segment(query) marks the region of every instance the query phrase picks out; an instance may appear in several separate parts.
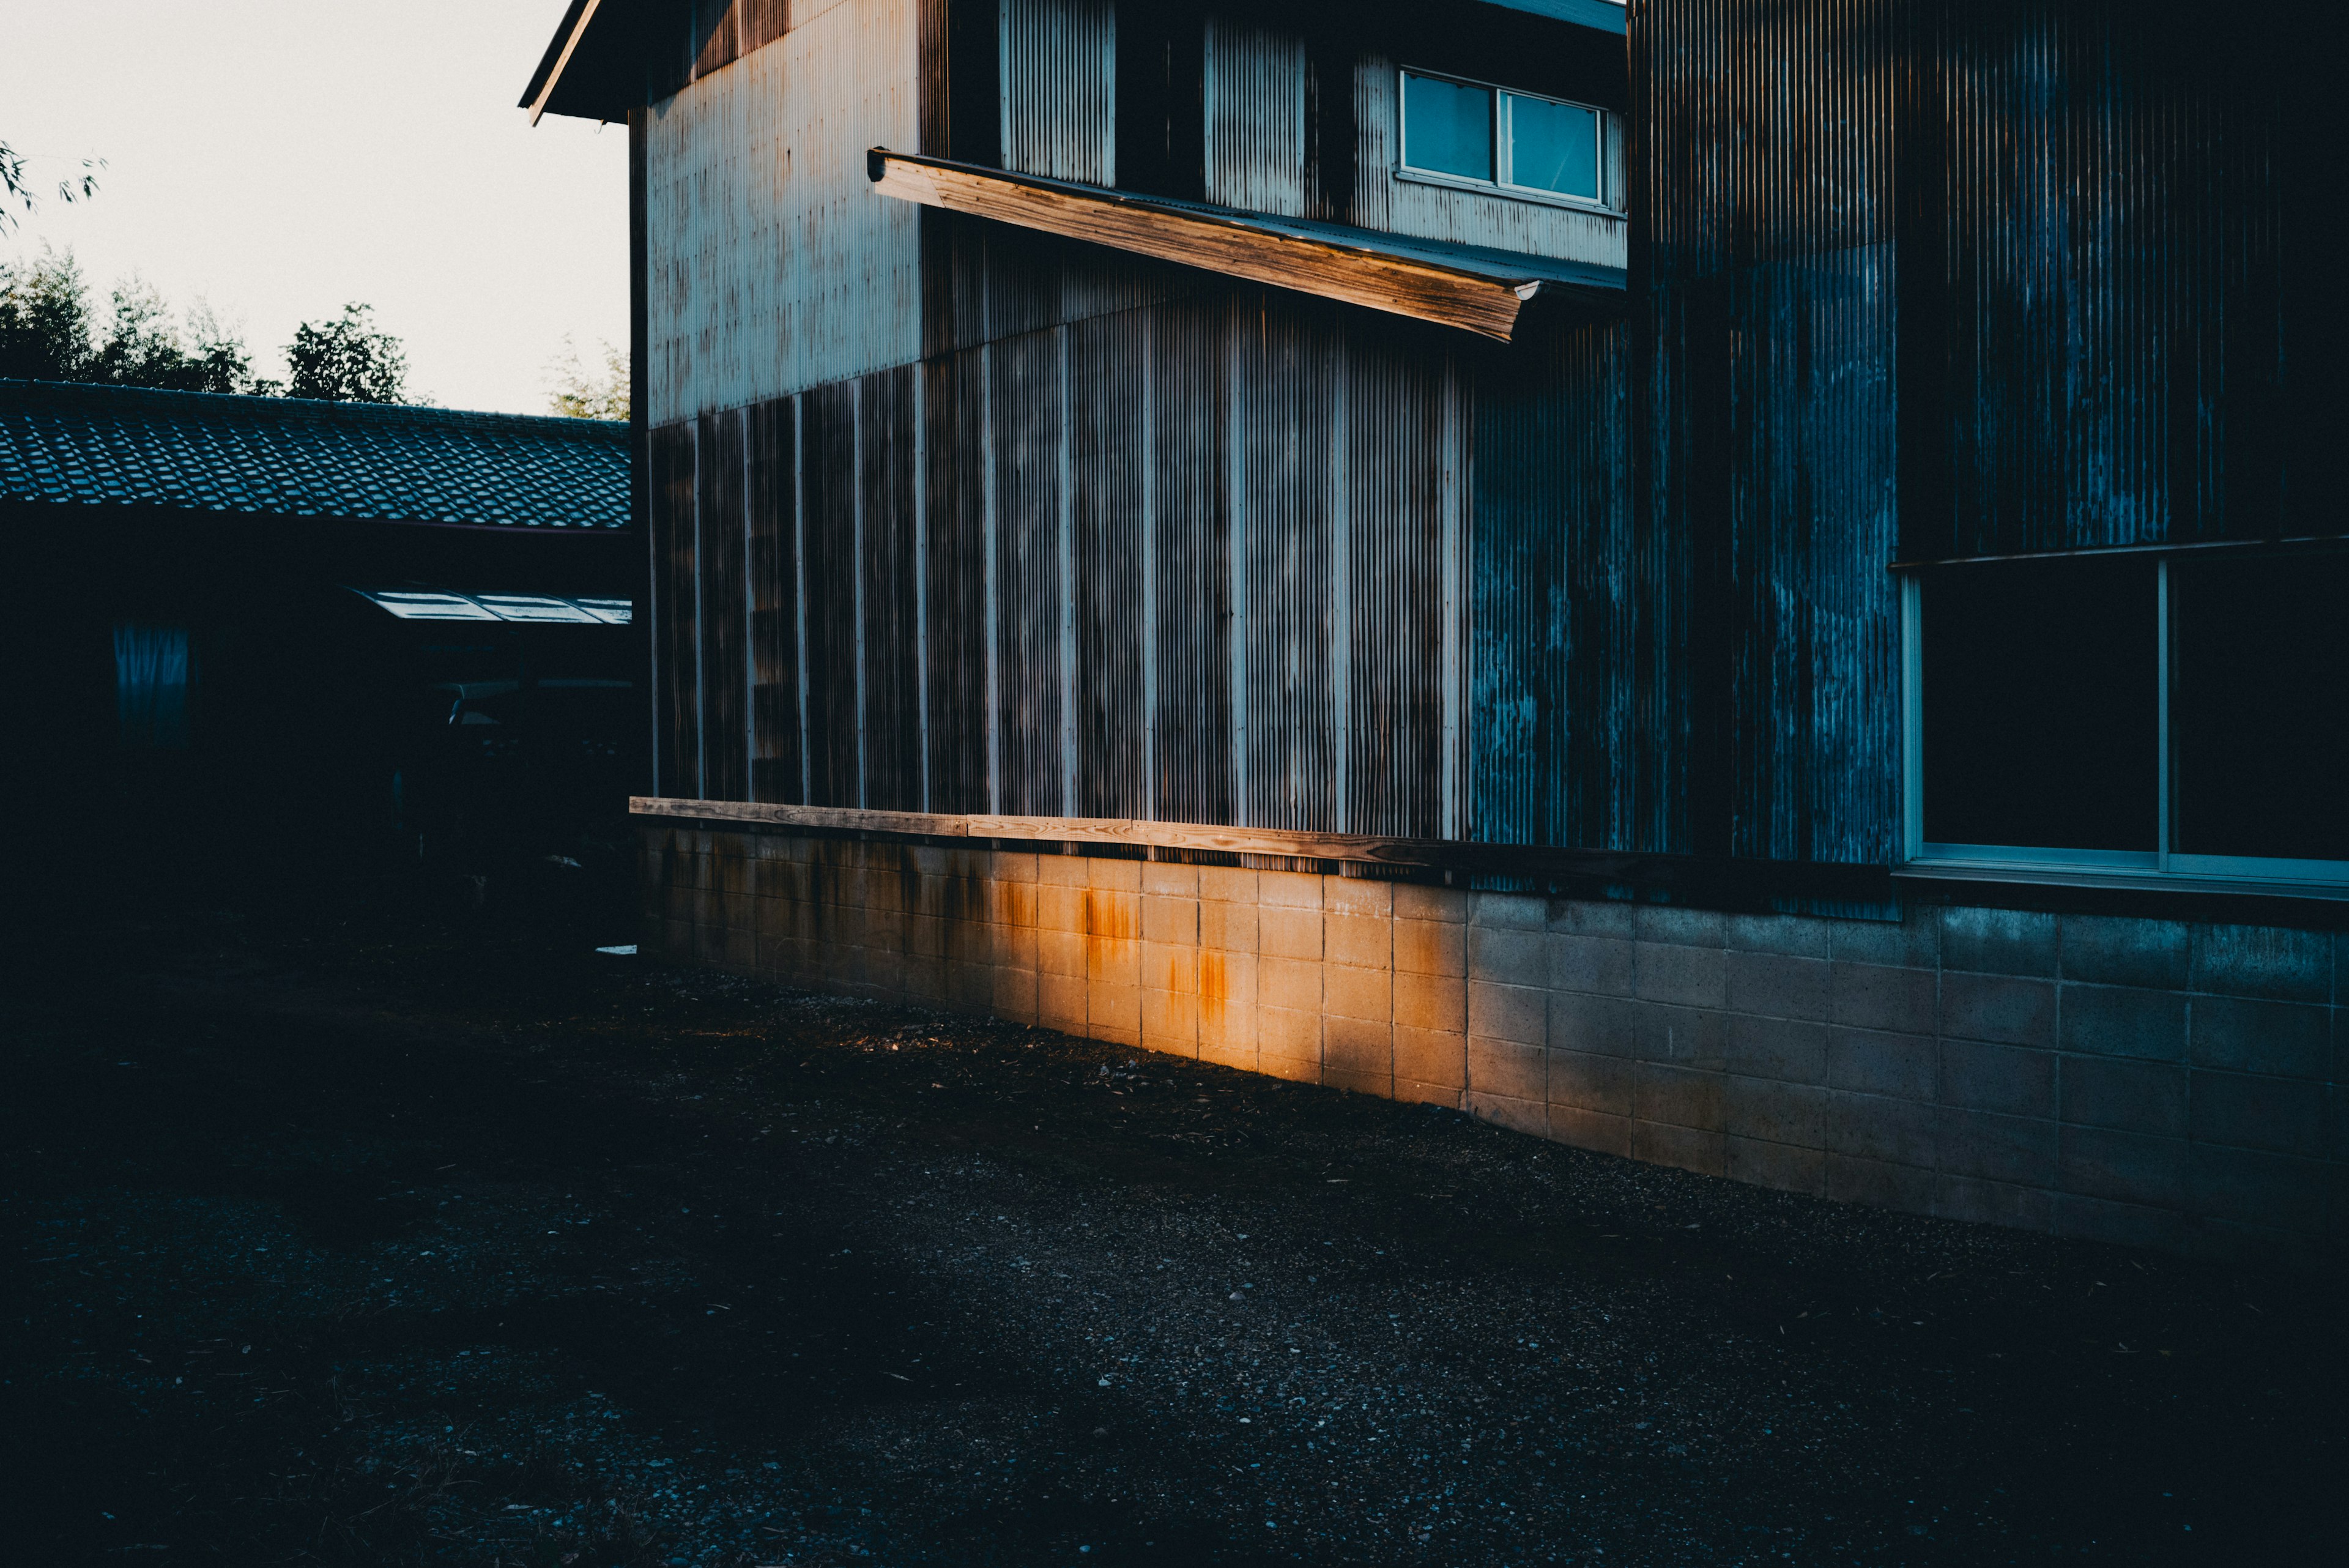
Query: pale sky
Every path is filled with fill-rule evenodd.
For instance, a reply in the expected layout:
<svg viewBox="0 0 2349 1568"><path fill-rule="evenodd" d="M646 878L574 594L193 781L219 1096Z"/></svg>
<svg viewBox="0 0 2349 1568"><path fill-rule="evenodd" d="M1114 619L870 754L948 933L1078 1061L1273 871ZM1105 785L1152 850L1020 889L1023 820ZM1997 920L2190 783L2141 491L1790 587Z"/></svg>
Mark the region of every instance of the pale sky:
<svg viewBox="0 0 2349 1568"><path fill-rule="evenodd" d="M0 258L36 254L43 242L76 252L100 306L117 278L137 272L181 310L200 296L246 337L260 373L283 377L282 349L300 321L329 318L353 299L374 306L378 327L405 340L411 389L450 408L545 412L549 362L569 332L592 365L602 339L626 347L628 308L626 128L547 117L534 130L514 104L565 8L564 0L0 0L0 137L27 157L36 189L47 191L85 156L108 159L96 198L67 207L51 197L0 243Z"/></svg>

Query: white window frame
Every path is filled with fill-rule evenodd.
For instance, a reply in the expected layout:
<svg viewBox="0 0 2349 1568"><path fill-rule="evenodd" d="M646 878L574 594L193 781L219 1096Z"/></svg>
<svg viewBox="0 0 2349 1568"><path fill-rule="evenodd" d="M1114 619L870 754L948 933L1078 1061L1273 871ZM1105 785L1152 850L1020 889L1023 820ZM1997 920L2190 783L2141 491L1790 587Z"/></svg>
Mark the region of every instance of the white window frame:
<svg viewBox="0 0 2349 1568"><path fill-rule="evenodd" d="M1926 634L1922 575L1913 568L1899 571L1901 644L1903 854L1899 873L1913 877L2230 893L2258 893L2349 899L2349 862L2187 855L2172 850L2174 763L2170 730L2170 676L2172 658L2169 572L2171 556L2164 555L2156 560L2156 635L2158 770L2156 849L2147 852L1934 843L1924 840L1923 653Z"/></svg>
<svg viewBox="0 0 2349 1568"><path fill-rule="evenodd" d="M1393 174L1398 180L1502 196L1519 201L1609 215L1619 215L1619 179L1614 171L1619 133L1618 116L1599 106L1524 90L1454 74L1403 66L1395 69L1396 155ZM1495 178L1488 181L1415 167L1407 162L1409 137L1406 78L1418 77L1485 90L1493 95L1491 125ZM1588 110L1598 117L1596 155L1599 193L1595 199L1513 183L1506 177L1513 161L1507 99L1514 98Z"/></svg>

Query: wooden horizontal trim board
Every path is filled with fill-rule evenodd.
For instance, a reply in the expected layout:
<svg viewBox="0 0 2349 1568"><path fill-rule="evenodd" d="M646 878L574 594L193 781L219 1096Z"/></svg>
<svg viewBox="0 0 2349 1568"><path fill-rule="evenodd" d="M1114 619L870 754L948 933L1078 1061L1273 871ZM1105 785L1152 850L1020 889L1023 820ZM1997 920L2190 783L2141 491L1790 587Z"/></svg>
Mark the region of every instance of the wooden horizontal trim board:
<svg viewBox="0 0 2349 1568"><path fill-rule="evenodd" d="M1526 304L1546 294L1611 306L1623 297L1623 275L1609 269L1247 213L874 149L868 155L868 173L882 194L1451 327L1505 342L1512 340Z"/></svg>
<svg viewBox="0 0 2349 1568"><path fill-rule="evenodd" d="M740 829L843 833L986 843L1071 844L1096 849L1136 849L1274 857L1377 867L1402 877L1449 875L1532 882L1595 896L1686 902L1715 908L1765 909L1789 898L1822 903L1879 906L1889 919L1895 897L1889 871L1883 867L1747 861L1682 856L1330 834L1200 824L1121 819L930 814L659 797L633 797L630 812L640 819Z"/></svg>

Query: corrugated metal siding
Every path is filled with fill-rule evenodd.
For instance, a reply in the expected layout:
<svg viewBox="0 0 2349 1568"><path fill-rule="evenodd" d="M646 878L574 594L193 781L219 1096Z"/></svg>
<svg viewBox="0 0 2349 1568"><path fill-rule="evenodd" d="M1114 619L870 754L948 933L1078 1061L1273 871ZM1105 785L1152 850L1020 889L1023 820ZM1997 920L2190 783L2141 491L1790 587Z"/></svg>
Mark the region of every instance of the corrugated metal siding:
<svg viewBox="0 0 2349 1568"><path fill-rule="evenodd" d="M871 809L919 810L923 794L922 772L919 597L916 579L916 372L910 366L864 378L859 384L858 502L862 648L857 679L863 742L862 804Z"/></svg>
<svg viewBox="0 0 2349 1568"><path fill-rule="evenodd" d="M750 608L746 587L745 462L742 410L728 410L698 421L696 497L699 525L699 608L704 793L709 798L749 799L748 639Z"/></svg>
<svg viewBox="0 0 2349 1568"><path fill-rule="evenodd" d="M770 803L803 804L800 715L798 484L794 410L789 401L771 401L745 409L746 473L751 688L750 798Z"/></svg>
<svg viewBox="0 0 2349 1568"><path fill-rule="evenodd" d="M1063 791L1063 620L1067 589L1061 547L1066 475L1062 435L1066 410L1061 374L1062 339L1058 329L1006 339L992 346L988 383L988 448L973 457L993 467L991 520L995 557L996 793L999 810L1016 814L1070 815Z"/></svg>
<svg viewBox="0 0 2349 1568"><path fill-rule="evenodd" d="M1033 174L1105 184L1115 182L1115 118L1116 8L1111 0L998 0L1000 8L1001 147L1002 167Z"/></svg>
<svg viewBox="0 0 2349 1568"><path fill-rule="evenodd" d="M1071 541L1074 605L1076 815L1146 818L1150 811L1146 777L1151 726L1144 670L1151 640L1147 581L1154 576L1148 508L1149 318L1131 311L1068 327L1071 469Z"/></svg>
<svg viewBox="0 0 2349 1568"><path fill-rule="evenodd" d="M808 804L843 806L862 805L858 701L859 648L857 524L858 449L856 383L845 382L813 389L801 398L803 579L801 608L806 675L803 715L810 796Z"/></svg>
<svg viewBox="0 0 2349 1568"><path fill-rule="evenodd" d="M920 0L841 0L774 42L708 74L648 111L647 166L648 340L643 347L649 421L657 425L783 395L920 358L919 211L909 204L874 198L864 168L865 151L874 145L912 148L919 141L917 106Z"/></svg>
<svg viewBox="0 0 2349 1568"><path fill-rule="evenodd" d="M990 809L988 761L988 711L987 483L977 456L985 451L985 366L981 354L970 352L924 365L924 485L922 524L928 555L920 566L926 574L925 701L927 809L939 812L983 812Z"/></svg>
<svg viewBox="0 0 2349 1568"><path fill-rule="evenodd" d="M1149 312L1149 493L1154 592L1142 608L1152 620L1150 815L1164 821L1232 822L1237 782L1233 765L1231 698L1233 604L1229 420L1233 301L1218 297L1174 302Z"/></svg>
<svg viewBox="0 0 2349 1568"><path fill-rule="evenodd" d="M1206 21L1205 61L1206 200L1231 206L1292 216L1306 216L1306 59L1303 38L1298 31L1257 26L1230 16L1214 16Z"/></svg>
<svg viewBox="0 0 2349 1568"><path fill-rule="evenodd" d="M701 796L698 597L694 427L690 423L651 431L648 441L652 619L656 727L656 784L658 789Z"/></svg>

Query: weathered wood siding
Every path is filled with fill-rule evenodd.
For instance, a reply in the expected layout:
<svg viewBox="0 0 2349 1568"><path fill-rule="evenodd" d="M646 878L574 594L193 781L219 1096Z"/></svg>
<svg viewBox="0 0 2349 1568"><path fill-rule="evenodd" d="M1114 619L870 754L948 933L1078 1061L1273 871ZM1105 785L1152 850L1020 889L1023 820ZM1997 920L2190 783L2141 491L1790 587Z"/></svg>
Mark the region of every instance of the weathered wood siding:
<svg viewBox="0 0 2349 1568"><path fill-rule="evenodd" d="M871 146L918 147L919 0L836 0L771 42L697 79L647 112L648 341L645 345L649 421L656 426L846 379L919 358L919 216L903 204L874 200L864 162Z"/></svg>

